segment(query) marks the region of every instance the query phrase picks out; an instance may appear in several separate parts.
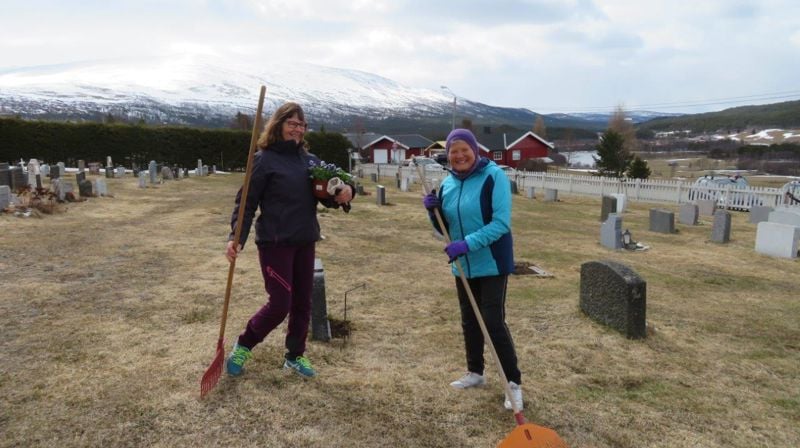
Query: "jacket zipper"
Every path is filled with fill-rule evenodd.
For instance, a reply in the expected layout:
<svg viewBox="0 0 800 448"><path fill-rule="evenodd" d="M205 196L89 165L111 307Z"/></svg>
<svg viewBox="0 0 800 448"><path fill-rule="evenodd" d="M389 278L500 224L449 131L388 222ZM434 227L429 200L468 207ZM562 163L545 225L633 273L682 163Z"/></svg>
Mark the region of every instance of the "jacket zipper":
<svg viewBox="0 0 800 448"><path fill-rule="evenodd" d="M463 228L463 224L461 216L461 198L464 184L465 180L460 180L460 184L459 193L457 200L457 213L461 235L462 238L465 242L465 233ZM466 264L467 274L468 279L471 275L471 271L469 259L468 254L464 254L464 259Z"/></svg>

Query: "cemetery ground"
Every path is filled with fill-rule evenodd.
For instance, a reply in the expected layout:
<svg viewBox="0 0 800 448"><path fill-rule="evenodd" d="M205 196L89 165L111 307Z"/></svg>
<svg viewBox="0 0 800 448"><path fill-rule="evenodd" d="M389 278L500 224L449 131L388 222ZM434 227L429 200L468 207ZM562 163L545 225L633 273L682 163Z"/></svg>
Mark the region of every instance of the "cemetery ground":
<svg viewBox="0 0 800 448"><path fill-rule="evenodd" d="M347 316L354 328L348 340L310 341L307 353L320 375L309 381L281 370L285 323L256 348L243 377L233 379L224 374L216 388L201 401L198 382L214 356L228 265L223 255L233 197L243 176L219 175L203 178L189 178L139 190L135 178L109 179L109 191L116 196L68 205L66 213L26 219L0 214L0 446L78 446L492 447L514 428L513 417L502 406L502 388L487 352L488 387L456 392L447 385L463 373L465 363L454 280L421 204L418 184L409 194L387 187L388 206L377 207L372 182L364 185L373 195L357 197L350 215L337 210L319 213L324 236L316 251L323 261L329 314L343 318L344 292L364 282L367 287L348 293ZM629 202L622 226L651 249L644 252L610 251L599 244L600 198L561 195L558 203L514 197L514 239L516 260L535 263L555 277L512 276L509 281L507 320L516 343L523 379L526 418L555 430L571 447L800 447L800 271L797 260L771 258L754 252L755 225L749 224L747 213L734 212L730 244L710 243L711 221L707 216L695 228L678 224L679 233L670 235L648 232L648 212L653 206L677 211L677 206ZM647 281L648 338L634 341L589 319L578 308L581 263L593 260L614 260L629 266ZM266 300L252 239L237 263L226 335L226 352L252 313Z"/></svg>

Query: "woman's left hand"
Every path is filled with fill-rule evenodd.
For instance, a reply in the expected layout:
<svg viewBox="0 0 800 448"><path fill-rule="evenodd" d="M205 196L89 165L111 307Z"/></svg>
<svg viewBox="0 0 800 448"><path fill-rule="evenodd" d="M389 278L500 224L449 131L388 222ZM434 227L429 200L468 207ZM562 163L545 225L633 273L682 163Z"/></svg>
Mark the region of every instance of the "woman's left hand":
<svg viewBox="0 0 800 448"><path fill-rule="evenodd" d="M353 195L353 191L351 185L345 185L338 194L334 196L334 200L339 204L344 204L349 203L352 199Z"/></svg>

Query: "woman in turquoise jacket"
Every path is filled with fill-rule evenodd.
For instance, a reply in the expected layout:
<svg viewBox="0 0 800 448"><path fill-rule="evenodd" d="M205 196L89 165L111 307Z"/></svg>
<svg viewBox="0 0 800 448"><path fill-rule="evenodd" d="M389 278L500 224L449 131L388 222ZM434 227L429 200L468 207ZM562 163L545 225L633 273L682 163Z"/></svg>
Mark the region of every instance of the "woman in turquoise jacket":
<svg viewBox="0 0 800 448"><path fill-rule="evenodd" d="M522 410L521 375L512 338L505 321L505 301L508 275L514 270L511 228L512 199L509 179L493 161L480 157L476 137L467 129L455 129L448 136L446 146L447 156L451 166L451 174L442 183L438 194L434 191L424 197L423 204L431 215L434 226L441 232L437 222L432 217L433 210L439 208L452 241L445 249L451 262L459 259L511 387L513 398ZM484 339L456 267L451 268L455 279L461 314L467 364L467 374L450 384L453 388L464 389L484 385ZM505 407L512 410L511 402L506 396Z"/></svg>

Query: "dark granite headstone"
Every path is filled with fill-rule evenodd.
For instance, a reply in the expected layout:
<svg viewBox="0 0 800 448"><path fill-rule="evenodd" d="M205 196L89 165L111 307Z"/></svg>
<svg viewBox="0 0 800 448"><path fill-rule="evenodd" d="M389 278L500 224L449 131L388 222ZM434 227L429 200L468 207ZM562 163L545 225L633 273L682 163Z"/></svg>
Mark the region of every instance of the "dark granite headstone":
<svg viewBox="0 0 800 448"><path fill-rule="evenodd" d="M87 180L86 179L86 175L85 171L78 171L80 172L76 173L76 183L80 185L81 181Z"/></svg>
<svg viewBox="0 0 800 448"><path fill-rule="evenodd" d="M674 213L670 211L661 209L650 209L650 226L649 230L654 232L665 233L675 233L674 218Z"/></svg>
<svg viewBox="0 0 800 448"><path fill-rule="evenodd" d="M711 238L711 242L722 243L727 243L730 241L731 223L731 214L727 211L719 210L714 214Z"/></svg>
<svg viewBox="0 0 800 448"><path fill-rule="evenodd" d="M604 195L602 196L601 213L600 222L606 222L609 214L617 212L617 201L616 197Z"/></svg>
<svg viewBox="0 0 800 448"><path fill-rule="evenodd" d="M385 187L381 185L376 185L376 201L377 205L381 206L386 205L385 191Z"/></svg>
<svg viewBox="0 0 800 448"><path fill-rule="evenodd" d="M624 334L629 338L638 339L646 337L646 282L630 268L622 264L611 261L590 261L581 265L580 288L580 309L594 320L610 327Z"/></svg>
<svg viewBox="0 0 800 448"><path fill-rule="evenodd" d="M6 185L0 185L0 211L1 211L10 205L10 198L11 194L10 187Z"/></svg>
<svg viewBox="0 0 800 448"><path fill-rule="evenodd" d="M78 182L79 195L84 198L92 197L93 195L92 182L88 180L84 179Z"/></svg>
<svg viewBox="0 0 800 448"><path fill-rule="evenodd" d="M513 180L510 180L511 192L512 195L516 195L519 193L518 188L517 182Z"/></svg>
<svg viewBox="0 0 800 448"><path fill-rule="evenodd" d="M377 174L373 173L371 173L370 176L370 180L373 182L377 182Z"/></svg>
<svg viewBox="0 0 800 448"><path fill-rule="evenodd" d="M11 181L10 174L10 167L8 163L0 163L0 185L10 186Z"/></svg>
<svg viewBox="0 0 800 448"><path fill-rule="evenodd" d="M324 271L321 259L315 258L314 272L312 289L311 332L311 339L326 342L331 339L330 324L328 318L325 290L325 284Z"/></svg>
<svg viewBox="0 0 800 448"><path fill-rule="evenodd" d="M22 167L17 166L10 168L11 180L11 187L12 191L16 191L22 188L24 188L28 185L27 181L27 177L23 171Z"/></svg>

